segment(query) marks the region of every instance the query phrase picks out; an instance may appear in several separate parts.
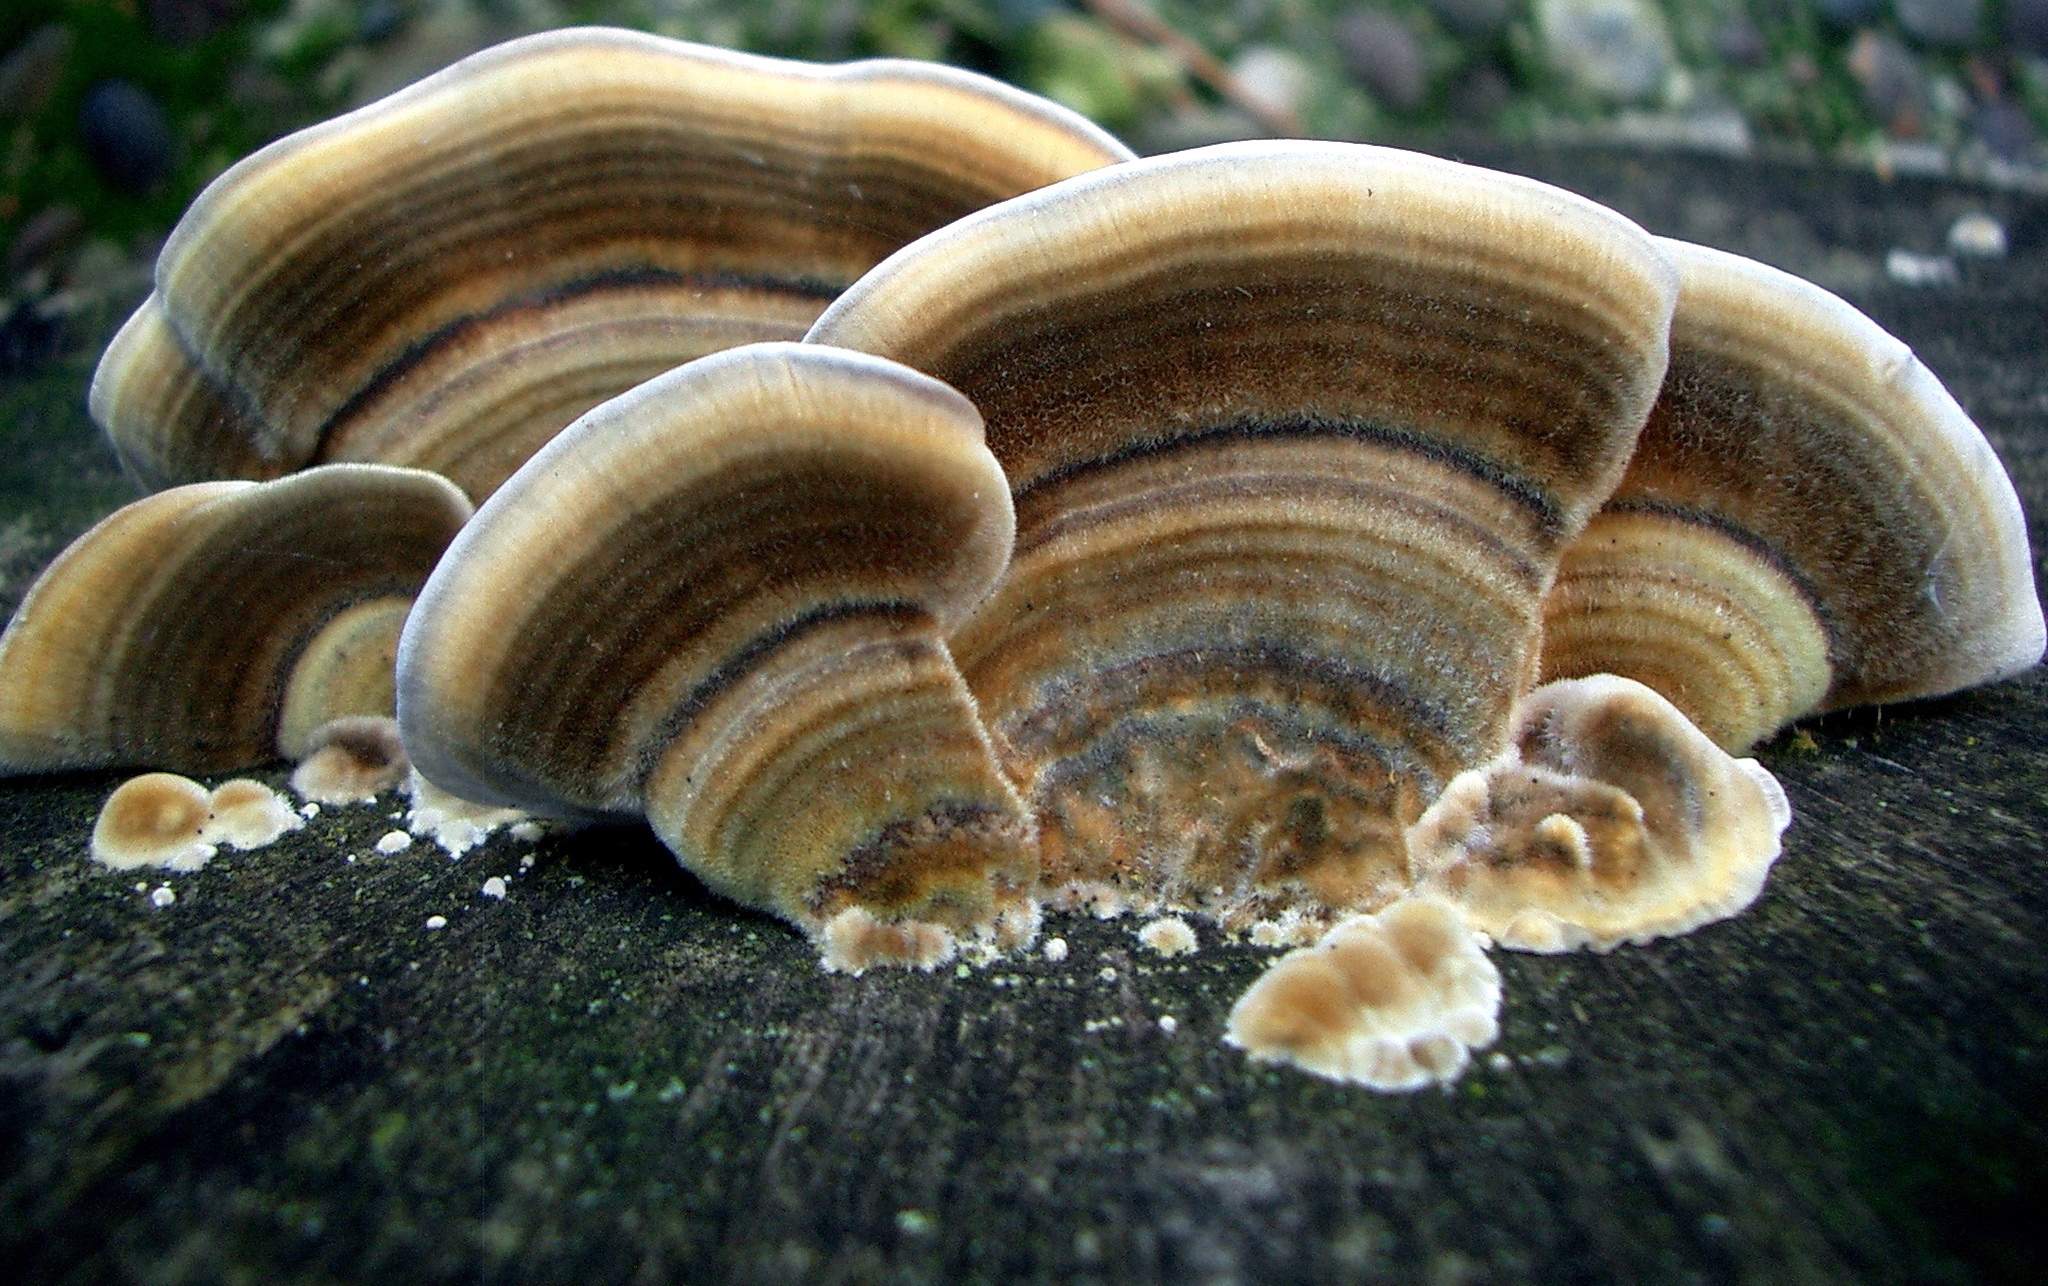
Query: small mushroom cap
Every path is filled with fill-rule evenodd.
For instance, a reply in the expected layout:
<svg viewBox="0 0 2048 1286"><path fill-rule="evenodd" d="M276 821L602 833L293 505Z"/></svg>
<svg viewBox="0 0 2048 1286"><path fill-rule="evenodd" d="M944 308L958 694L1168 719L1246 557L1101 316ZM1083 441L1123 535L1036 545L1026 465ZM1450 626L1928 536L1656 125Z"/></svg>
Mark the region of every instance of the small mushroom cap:
<svg viewBox="0 0 2048 1286"><path fill-rule="evenodd" d="M1234 1004L1225 1039L1259 1060L1291 1063L1319 1076L1389 1091L1412 1090L1457 1079L1468 1063L1470 1050L1490 1045L1497 1036L1501 991L1499 974L1454 906L1435 898L1411 896L1377 914L1351 917L1335 926L1317 944L1290 952L1269 968Z"/></svg>
<svg viewBox="0 0 2048 1286"><path fill-rule="evenodd" d="M1737 913L1754 901L1780 851L1780 836L1791 820L1790 805L1775 778L1755 760L1731 758L1659 693L1632 680L1606 675L1547 683L1518 706L1514 745L1490 766L1459 775L1408 835L1417 886L1457 903L1474 927L1510 948L1550 953L1586 947L1600 950L1682 933Z"/></svg>
<svg viewBox="0 0 2048 1286"><path fill-rule="evenodd" d="M1661 690L1723 746L1738 751L1809 711L1941 694L2015 674L2040 660L2045 635L2023 520L2011 482L1983 434L1912 351L1850 305L1816 286L1748 259L1678 242L1661 243L1682 274L1669 376L1619 488L1565 557L1545 610L1544 676L1625 673Z"/></svg>
<svg viewBox="0 0 2048 1286"><path fill-rule="evenodd" d="M819 931L850 900L889 922L921 910L963 929L989 928L1003 908L988 903L991 862L1030 865L1027 818L999 774L939 631L960 619L1001 575L1014 526L1008 494L970 403L940 383L879 358L804 344L748 345L697 361L604 404L552 442L484 505L423 590L400 645L399 708L404 740L423 776L464 797L557 813L646 814L667 843L712 886ZM1004 867L1003 882L1016 887L1033 873Z"/></svg>
<svg viewBox="0 0 2048 1286"><path fill-rule="evenodd" d="M93 860L119 871L153 865L175 870L196 870L218 853L203 835L211 810L209 794L202 784L177 774L154 772L131 778L109 795L97 819L91 841Z"/></svg>
<svg viewBox="0 0 2048 1286"><path fill-rule="evenodd" d="M244 850L267 846L284 834L302 827L305 821L286 800L262 782L241 778L225 782L211 792L209 799L210 816L205 833L206 840Z"/></svg>
<svg viewBox="0 0 2048 1286"><path fill-rule="evenodd" d="M693 357L751 340L796 339L832 295L901 244L983 205L1131 154L1071 111L964 70L887 60L828 67L719 50L618 29L578 28L517 39L478 54L364 108L282 139L232 167L202 193L170 237L157 267L158 305L178 343L114 354L102 376L104 423L137 474L194 481L247 463L361 459L434 468L482 497L547 438L595 403ZM238 410L235 436L197 445L178 438L193 417L191 381L140 382L181 351Z"/></svg>
<svg viewBox="0 0 2048 1286"><path fill-rule="evenodd" d="M831 304L807 338L878 353L945 379L976 402L1015 495L1019 531L1010 574L951 641L1008 769L1038 810L1052 882L1110 883L1225 915L1266 913L1287 900L1345 907L1382 903L1406 875L1401 833L1449 777L1500 749L1512 700L1533 679L1540 600L1562 548L1617 480L1660 381L1676 278L1645 232L1613 212L1549 186L1410 153L1352 144L1262 142L1205 148L1087 173L971 215L900 250Z"/></svg>
<svg viewBox="0 0 2048 1286"><path fill-rule="evenodd" d="M361 669L317 645L330 625L358 604L409 597L469 514L468 501L447 481L422 472L374 466L333 466L265 483L225 482L178 487L127 505L73 542L32 586L0 642L0 772L20 773L117 764L149 764L197 772L248 766L274 757L286 692L326 693L330 709L304 697L299 704L314 723L345 714L390 713L390 679L342 680Z"/></svg>
<svg viewBox="0 0 2048 1286"><path fill-rule="evenodd" d="M1185 920L1175 916L1167 916L1147 922L1137 933L1140 943L1155 953L1168 958L1194 953L1199 947L1199 941L1193 929Z"/></svg>
<svg viewBox="0 0 2048 1286"><path fill-rule="evenodd" d="M353 716L328 721L309 738L307 753L301 758L290 779L291 788L306 799L325 804L349 803L372 799L406 780L409 764L395 719L381 716Z"/></svg>

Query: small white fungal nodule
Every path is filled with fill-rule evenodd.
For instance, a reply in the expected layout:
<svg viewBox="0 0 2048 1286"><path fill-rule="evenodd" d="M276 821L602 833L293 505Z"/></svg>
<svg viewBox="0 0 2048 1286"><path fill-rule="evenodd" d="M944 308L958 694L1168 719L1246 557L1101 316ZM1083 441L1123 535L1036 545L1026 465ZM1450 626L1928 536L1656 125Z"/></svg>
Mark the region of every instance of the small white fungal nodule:
<svg viewBox="0 0 2048 1286"><path fill-rule="evenodd" d="M1197 937L1186 921L1176 916L1170 916L1148 922L1137 934L1141 944L1163 957L1174 957L1193 953L1198 947Z"/></svg>

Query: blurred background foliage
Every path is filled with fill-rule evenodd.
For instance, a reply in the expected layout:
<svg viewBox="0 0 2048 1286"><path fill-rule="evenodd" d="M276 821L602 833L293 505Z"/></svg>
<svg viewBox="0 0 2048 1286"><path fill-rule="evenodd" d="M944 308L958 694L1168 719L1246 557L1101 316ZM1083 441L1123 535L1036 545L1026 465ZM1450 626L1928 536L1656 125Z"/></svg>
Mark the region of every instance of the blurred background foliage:
<svg viewBox="0 0 2048 1286"><path fill-rule="evenodd" d="M2039 174L2041 130L2048 127L2048 0L1112 0L9 0L0 22L0 230L8 274L0 362L39 343L35 320L62 312L65 299L129 287L186 201L214 174L267 139L378 96L478 48L518 34L573 23L606 22L753 51L824 60L884 55L940 60L981 70L1070 104L1150 152L1235 137L1284 134L1387 140L1450 150L1471 139L1609 137L1730 151L1787 147L1885 165L1911 163L2028 180Z"/></svg>

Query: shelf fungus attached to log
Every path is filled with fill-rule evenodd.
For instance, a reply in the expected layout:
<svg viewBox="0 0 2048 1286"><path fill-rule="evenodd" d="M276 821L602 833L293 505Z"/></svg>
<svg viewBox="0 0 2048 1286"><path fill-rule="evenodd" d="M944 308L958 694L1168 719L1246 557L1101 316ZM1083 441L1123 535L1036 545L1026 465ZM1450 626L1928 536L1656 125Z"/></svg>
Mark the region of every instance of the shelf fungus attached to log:
<svg viewBox="0 0 2048 1286"><path fill-rule="evenodd" d="M1412 896L1377 913L1352 917L1337 924L1317 944L1292 951L1270 967L1237 1001L1230 1015L1226 1039L1259 1060L1289 1063L1326 1078L1392 1091L1418 1089L1456 1079L1465 1070L1471 1050L1487 1047L1496 1037L1502 992L1498 972L1454 906L1434 898Z"/></svg>
<svg viewBox="0 0 2048 1286"><path fill-rule="evenodd" d="M137 500L99 523L67 548L31 587L0 642L0 775L126 764L193 772L223 771L301 755L322 724L344 716L393 713L395 647L407 607L472 507L450 482L426 472L372 465L335 465L272 481L191 484Z"/></svg>
<svg viewBox="0 0 2048 1286"><path fill-rule="evenodd" d="M1936 695L2016 674L2043 655L2043 624L2022 517L2011 482L1980 430L1910 350L1848 304L1808 282L1722 251L1665 241L1682 277L1667 380L1617 492L1567 552L1545 608L1544 676L1555 679L1607 672L1638 678L1666 695L1721 745L1737 753L1804 713Z"/></svg>
<svg viewBox="0 0 2048 1286"><path fill-rule="evenodd" d="M264 783L240 777L210 790L194 780L174 773L152 772L129 779L114 790L103 805L92 835L90 853L97 862L118 870L152 865L174 871L193 871L205 866L224 845L244 850L268 846L283 835L302 828L305 820Z"/></svg>
<svg viewBox="0 0 2048 1286"><path fill-rule="evenodd" d="M95 380L92 408L130 470L149 486L228 476L272 476L324 460L370 460L434 469L481 499L551 435L598 402L691 358L748 341L798 338L833 295L899 246L970 211L1131 154L1071 111L978 75L932 64L882 60L828 67L736 53L616 29L578 28L515 40L481 53L372 105L285 138L231 168L194 201L159 258L155 293L114 341Z"/></svg>
<svg viewBox="0 0 2048 1286"><path fill-rule="evenodd" d="M399 650L399 723L418 772L462 797L560 815L644 816L685 865L718 891L796 922L828 949L828 964L852 970L893 959L926 966L979 939L1010 946L1034 929L1035 833L1022 803L1002 774L943 638L1002 575L1014 530L1011 501L972 404L939 382L879 358L810 345L764 343L698 360L596 408L547 446L485 504L424 588Z"/></svg>
<svg viewBox="0 0 2048 1286"><path fill-rule="evenodd" d="M218 853L217 845L207 842L204 832L211 813L209 791L197 781L174 773L152 772L126 780L108 796L96 821L89 848L93 859L117 871L152 866L188 872L202 867Z"/></svg>
<svg viewBox="0 0 2048 1286"><path fill-rule="evenodd" d="M882 354L951 382L979 406L1017 502L1018 539L1011 569L994 596L953 634L953 645L1007 769L1039 813L1047 881L1093 900L1179 904L1234 924L1298 905L1365 908L1393 897L1406 878L1402 832L1452 776L1501 750L1512 700L1535 676L1539 604L1560 552L1617 480L1661 379L1676 278L1645 232L1609 210L1541 184L1404 152L1349 144L1259 143L1199 149L1086 174L965 218L893 255L826 310L809 338Z"/></svg>
<svg viewBox="0 0 2048 1286"><path fill-rule="evenodd" d="M1589 947L1599 950L1679 934L1740 912L1760 893L1792 814L1782 787L1756 760L1731 758L1660 694L1632 680L1605 675L1545 684L1518 703L1513 744L1496 762L1455 778L1408 836L1417 887L1456 902L1474 927L1506 947L1546 953Z"/></svg>

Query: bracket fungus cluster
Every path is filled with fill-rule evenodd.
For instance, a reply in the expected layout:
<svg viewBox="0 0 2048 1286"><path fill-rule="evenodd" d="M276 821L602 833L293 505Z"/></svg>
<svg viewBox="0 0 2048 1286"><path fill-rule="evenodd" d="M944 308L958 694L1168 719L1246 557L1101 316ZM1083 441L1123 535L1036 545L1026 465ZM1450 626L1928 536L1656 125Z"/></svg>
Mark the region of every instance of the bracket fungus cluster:
<svg viewBox="0 0 2048 1286"><path fill-rule="evenodd" d="M981 76L933 65L883 59L831 67L740 54L621 30L586 27L529 37L500 45L348 115L286 137L234 166L202 193L175 229L157 265L156 291L114 341L94 382L92 407L128 469L146 485L280 474L320 461L375 461L434 469L480 500L547 439L592 405L685 361L741 342L797 338L833 295L898 246L982 206L1131 154L1076 114Z"/></svg>
<svg viewBox="0 0 2048 1286"><path fill-rule="evenodd" d="M2044 632L2016 498L1984 436L1907 349L1833 295L1746 260L1653 237L1614 212L1543 184L1381 147L1301 142L1223 145L1143 161L1073 114L970 73L889 61L820 68L594 28L515 41L242 161L202 194L169 240L147 299L102 359L90 405L132 474L166 490L116 513L56 560L0 641L0 773L125 764L210 772L285 754L322 799L372 794L413 765L415 813L449 820L455 853L517 813L644 820L709 886L801 926L834 969L918 965L1030 941L1043 903L1159 914L1143 940L1164 955L1193 947L1187 912L1263 943L1331 934L1280 961L1232 1013L1231 1039L1257 1054L1389 1089L1448 1080L1493 1036L1500 984L1473 934L1527 950L1606 949L1729 916L1756 897L1790 815L1783 790L1743 749L1806 712L1940 693L2014 674L2040 658ZM108 807L141 848L192 863L209 796L156 782Z"/></svg>

